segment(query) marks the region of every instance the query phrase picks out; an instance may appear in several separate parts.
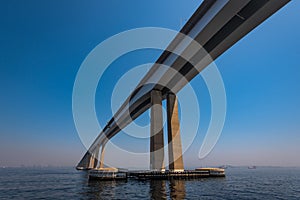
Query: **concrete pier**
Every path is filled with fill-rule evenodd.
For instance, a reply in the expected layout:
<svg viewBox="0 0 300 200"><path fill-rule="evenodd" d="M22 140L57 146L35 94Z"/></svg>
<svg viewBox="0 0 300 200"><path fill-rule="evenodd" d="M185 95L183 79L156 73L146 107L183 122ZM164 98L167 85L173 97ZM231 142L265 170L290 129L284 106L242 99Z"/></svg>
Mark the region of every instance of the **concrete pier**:
<svg viewBox="0 0 300 200"><path fill-rule="evenodd" d="M151 105L152 103L151 112L151 120L150 141L150 169L156 171L163 171L165 170L164 161L164 143L163 128L163 124L162 103L162 96L161 91L156 90L152 90L154 91L151 91Z"/></svg>
<svg viewBox="0 0 300 200"><path fill-rule="evenodd" d="M91 156L89 162L89 167L87 168L91 169L96 168L98 164L99 151L100 147L99 145L91 152Z"/></svg>
<svg viewBox="0 0 300 200"><path fill-rule="evenodd" d="M167 114L168 134L168 145L169 165L169 170L174 171L184 171L184 168L182 154L182 148L180 132L180 127L178 111L178 101L176 95L170 92L167 96Z"/></svg>
<svg viewBox="0 0 300 200"><path fill-rule="evenodd" d="M92 169L97 167L99 161L98 160L99 152L99 148L97 145L97 148L95 150L91 151L87 151L86 153L79 163L76 167L76 169L81 170L87 170Z"/></svg>
<svg viewBox="0 0 300 200"><path fill-rule="evenodd" d="M102 145L100 157L100 162L99 166L100 168L104 168L104 159L105 149L105 145L106 144Z"/></svg>

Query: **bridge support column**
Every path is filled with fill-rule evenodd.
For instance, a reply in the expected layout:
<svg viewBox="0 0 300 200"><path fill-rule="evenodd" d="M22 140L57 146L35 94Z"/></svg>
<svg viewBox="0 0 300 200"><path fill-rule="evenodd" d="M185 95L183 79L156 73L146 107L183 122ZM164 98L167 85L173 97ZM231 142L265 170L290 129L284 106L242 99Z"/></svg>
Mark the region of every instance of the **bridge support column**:
<svg viewBox="0 0 300 200"><path fill-rule="evenodd" d="M89 161L89 167L88 167L89 169L96 168L98 164L99 161L98 161L100 146L98 146L91 152L90 153L91 155Z"/></svg>
<svg viewBox="0 0 300 200"><path fill-rule="evenodd" d="M169 170L176 171L184 171L184 168L182 154L182 148L180 132L180 125L178 113L178 101L176 95L170 92L167 96L167 115L168 135L168 144L169 164Z"/></svg>
<svg viewBox="0 0 300 200"><path fill-rule="evenodd" d="M102 145L100 157L100 163L99 168L104 168L104 159L105 149L105 145L106 144Z"/></svg>
<svg viewBox="0 0 300 200"><path fill-rule="evenodd" d="M95 151L94 163L93 168L97 168L97 167L99 163L99 156L100 146L97 146L96 150Z"/></svg>
<svg viewBox="0 0 300 200"><path fill-rule="evenodd" d="M150 170L164 171L165 170L164 163L164 145L163 128L163 124L162 103L162 96L161 91L154 90L152 91L151 92L151 102L152 106L151 109L151 120L150 141Z"/></svg>
<svg viewBox="0 0 300 200"><path fill-rule="evenodd" d="M95 160L95 158L92 154L89 161L89 165L88 169L90 169L94 168Z"/></svg>

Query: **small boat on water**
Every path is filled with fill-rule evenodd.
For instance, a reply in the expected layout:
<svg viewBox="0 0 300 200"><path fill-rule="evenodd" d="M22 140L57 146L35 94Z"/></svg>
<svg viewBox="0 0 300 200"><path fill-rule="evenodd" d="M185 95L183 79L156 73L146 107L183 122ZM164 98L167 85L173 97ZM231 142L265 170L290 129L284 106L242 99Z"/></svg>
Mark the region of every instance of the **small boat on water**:
<svg viewBox="0 0 300 200"><path fill-rule="evenodd" d="M91 170L90 170L88 174L89 180L123 180L127 179L127 170L122 170L115 168L96 168Z"/></svg>
<svg viewBox="0 0 300 200"><path fill-rule="evenodd" d="M256 166L248 166L248 169L256 169Z"/></svg>

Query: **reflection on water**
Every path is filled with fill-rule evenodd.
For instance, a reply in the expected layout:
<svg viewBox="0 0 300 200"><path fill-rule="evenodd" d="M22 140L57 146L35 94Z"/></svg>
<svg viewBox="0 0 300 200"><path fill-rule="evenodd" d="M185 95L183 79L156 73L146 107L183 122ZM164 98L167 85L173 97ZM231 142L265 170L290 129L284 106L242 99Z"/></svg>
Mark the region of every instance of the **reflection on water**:
<svg viewBox="0 0 300 200"><path fill-rule="evenodd" d="M167 197L171 197L172 199L176 199L180 200L185 199L186 196L185 191L185 181L183 180L172 180L168 181L162 180L151 180L150 183L150 191L149 191L151 199L167 199Z"/></svg>
<svg viewBox="0 0 300 200"><path fill-rule="evenodd" d="M109 197L111 198L109 199L115 199L119 197L120 195L121 194L125 192L124 189L126 189L122 186L126 186L127 182L126 180L110 181L97 181L93 180L95 181L88 181L87 188L86 186L86 191L84 195L89 197L92 199L105 199Z"/></svg>
<svg viewBox="0 0 300 200"><path fill-rule="evenodd" d="M180 199L185 199L186 195L185 186L185 181L183 180L170 180L170 186L169 184L170 190L170 197L173 199L177 199L182 200Z"/></svg>
<svg viewBox="0 0 300 200"><path fill-rule="evenodd" d="M166 199L166 183L163 179L162 181L158 180L151 180L150 183L150 191L149 191L151 199Z"/></svg>
<svg viewBox="0 0 300 200"><path fill-rule="evenodd" d="M88 181L87 187L85 188L85 192L80 195L85 195L91 198L96 199L104 199L108 197L112 198L112 199L120 197L120 195L127 198L162 199L166 199L169 197L172 199L177 199L181 200L186 198L185 184L185 180L148 180L144 181L132 180L126 181ZM146 192L146 191L148 191L148 196Z"/></svg>

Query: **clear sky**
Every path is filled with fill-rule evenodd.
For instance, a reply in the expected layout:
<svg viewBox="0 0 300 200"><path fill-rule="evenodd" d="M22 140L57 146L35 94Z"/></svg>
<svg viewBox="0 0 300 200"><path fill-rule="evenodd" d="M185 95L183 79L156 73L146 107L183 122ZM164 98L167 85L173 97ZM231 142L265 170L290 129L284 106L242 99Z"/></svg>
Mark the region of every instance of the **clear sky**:
<svg viewBox="0 0 300 200"><path fill-rule="evenodd" d="M6 0L0 2L0 166L38 165L75 166L85 151L76 131L72 115L72 90L76 74L82 62L89 52L102 41L115 34L129 29L141 27L161 27L179 30L185 20L189 18L201 3L201 1L182 1L178 0L166 1L157 0L149 1L132 0L103 1L93 0L86 1L72 0L30 0L24 1ZM187 167L228 164L245 165L300 166L300 111L300 70L299 66L300 48L300 11L300 1L293 1L286 6L245 37L220 57L216 62L224 81L227 97L227 117L222 135L213 151L203 160L198 159L199 149L210 118L210 106L209 95L202 78L198 76L191 83L200 99L201 115L200 129L193 144L184 155L184 160ZM96 95L98 117L100 124L104 125L111 117L110 102L113 86L124 73L133 67L141 64L155 61L161 52L156 50L135 51L122 57L112 64L103 77L107 84L105 92ZM121 136L114 138L114 142L146 152L149 145L147 141L139 142ZM147 165L148 159L129 163L138 166ZM120 161L117 165L122 165L122 159L113 154L110 158ZM145 119L138 122L144 123ZM187 134L182 129L182 134ZM147 118L147 112L143 119Z"/></svg>

